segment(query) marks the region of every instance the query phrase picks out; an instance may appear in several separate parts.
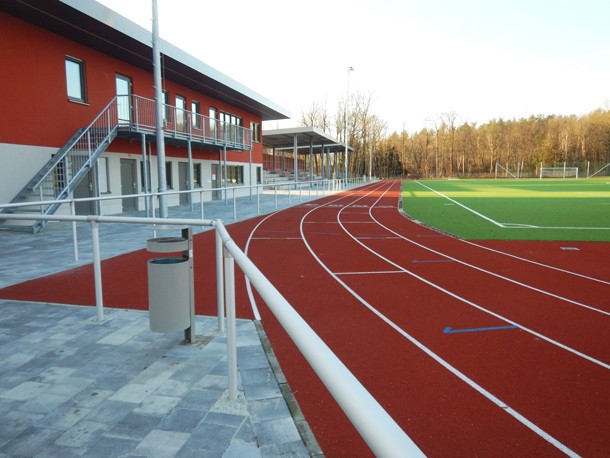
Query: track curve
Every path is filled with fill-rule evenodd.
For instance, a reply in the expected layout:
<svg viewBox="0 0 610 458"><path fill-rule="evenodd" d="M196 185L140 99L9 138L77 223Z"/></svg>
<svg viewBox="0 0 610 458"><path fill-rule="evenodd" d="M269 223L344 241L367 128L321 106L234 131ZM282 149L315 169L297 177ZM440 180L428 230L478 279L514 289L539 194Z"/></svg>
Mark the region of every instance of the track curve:
<svg viewBox="0 0 610 458"><path fill-rule="evenodd" d="M401 216L396 209L400 193L400 182L382 182L272 215L259 222L248 237L248 254L253 260L422 449L431 456L558 454L596 456L610 449L604 425L608 424L610 408L607 393L610 386L609 303L610 283L599 278L535 260L441 234ZM364 455L366 448L357 438L314 375L303 370L301 361L263 307L261 317L289 381L327 456L349 456L346 446L354 442Z"/></svg>

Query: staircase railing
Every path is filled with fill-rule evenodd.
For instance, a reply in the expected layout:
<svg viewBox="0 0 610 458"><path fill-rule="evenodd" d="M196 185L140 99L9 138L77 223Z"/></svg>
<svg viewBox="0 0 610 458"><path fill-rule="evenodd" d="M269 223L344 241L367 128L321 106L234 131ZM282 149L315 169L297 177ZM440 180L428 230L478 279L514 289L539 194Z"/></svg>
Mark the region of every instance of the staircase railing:
<svg viewBox="0 0 610 458"><path fill-rule="evenodd" d="M117 135L118 124L117 97L115 97L100 113L88 127L78 136L74 139L69 147L62 150L58 153L61 157L54 157L55 164L33 185L33 192L38 194L40 200L47 200L54 199L59 200L67 198L76 186L92 167L96 160L103 152ZM53 212L59 203L41 209L41 213L46 214Z"/></svg>
<svg viewBox="0 0 610 458"><path fill-rule="evenodd" d="M77 130L72 137L29 182L10 203L46 202L38 207L41 214L46 215L53 214L75 189L80 182L93 168L96 161L119 133L123 131L153 134L156 130L155 104L154 100L134 95L116 95L86 128ZM232 150L250 150L252 146L252 131L241 126L226 122L173 106L164 105L164 136L182 142L189 141L215 147L226 147ZM38 221L34 224L33 231L38 232L45 223Z"/></svg>

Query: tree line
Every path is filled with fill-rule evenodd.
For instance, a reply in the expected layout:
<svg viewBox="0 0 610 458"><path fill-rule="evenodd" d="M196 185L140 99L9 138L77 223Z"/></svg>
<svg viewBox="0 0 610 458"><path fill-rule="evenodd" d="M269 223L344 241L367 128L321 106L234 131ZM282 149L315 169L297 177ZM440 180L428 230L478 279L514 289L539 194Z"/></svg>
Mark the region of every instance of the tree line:
<svg viewBox="0 0 610 458"><path fill-rule="evenodd" d="M456 112L443 113L427 127L413 133L406 131L389 133L387 123L373 112L371 95L354 94L347 105L344 101L339 102L336 114L331 116L325 107L313 103L309 110L301 114L300 125L319 128L333 135L338 141L345 142L346 122L350 148L355 150L350 154L348 163L350 176L374 175L379 177L420 176L431 178L493 176L496 171L496 164L501 164L500 173L523 176L537 176L540 165L549 166L578 166L582 177L589 168L591 175L610 162L610 110L598 109L583 116L543 115L511 120L495 119L483 124L460 122ZM610 171L609 167L602 172L606 176Z"/></svg>

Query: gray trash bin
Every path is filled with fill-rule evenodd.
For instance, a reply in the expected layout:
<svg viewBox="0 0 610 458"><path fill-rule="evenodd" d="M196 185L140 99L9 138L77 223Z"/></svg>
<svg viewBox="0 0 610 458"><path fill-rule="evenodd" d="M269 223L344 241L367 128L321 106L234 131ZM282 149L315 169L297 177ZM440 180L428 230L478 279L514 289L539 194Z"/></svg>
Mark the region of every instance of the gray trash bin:
<svg viewBox="0 0 610 458"><path fill-rule="evenodd" d="M191 261L188 256L189 250L189 244L188 239L177 237L166 237L147 240L147 251L159 253L172 253L183 252L181 257L167 257L148 260L149 321L151 330L157 332L166 332L183 331L190 327L191 322L190 299L190 275Z"/></svg>

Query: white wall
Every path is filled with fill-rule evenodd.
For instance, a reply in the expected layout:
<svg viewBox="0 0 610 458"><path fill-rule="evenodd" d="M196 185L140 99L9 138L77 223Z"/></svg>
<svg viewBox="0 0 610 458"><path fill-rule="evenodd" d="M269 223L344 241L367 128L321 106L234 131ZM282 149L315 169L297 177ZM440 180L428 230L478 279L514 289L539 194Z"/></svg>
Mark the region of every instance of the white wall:
<svg viewBox="0 0 610 458"><path fill-rule="evenodd" d="M49 161L53 154L57 152L57 148L52 148L35 146L10 144L0 143L0 203L9 203L37 172L42 168L45 163Z"/></svg>
<svg viewBox="0 0 610 458"><path fill-rule="evenodd" d="M56 152L57 148L50 148L24 145L0 144L0 203L8 203ZM141 193L143 188L141 170L142 155L110 152L106 152L101 156L108 159L108 192L100 196L112 198L101 203L101 214L122 214L121 159L136 159L136 171L137 191ZM219 162L207 160L194 160L193 163L201 163L201 180L204 190L212 187L211 173L213 164ZM237 197L249 195L249 190L243 188L251 183L248 163L228 162L228 165L244 165L244 185L235 186ZM165 157L167 161L172 163L172 181L174 185L174 190L179 191L179 162L187 162L186 158ZM155 192L158 188L156 155L150 158L151 188ZM173 206L179 205L179 194L167 196L167 206ZM252 183L256 185L256 170L260 165L252 163ZM207 192L203 194L203 202L212 200L211 193ZM145 204L144 199L139 199L138 210L145 210ZM193 203L200 203L200 194L193 194ZM229 197L233 195L230 190Z"/></svg>

